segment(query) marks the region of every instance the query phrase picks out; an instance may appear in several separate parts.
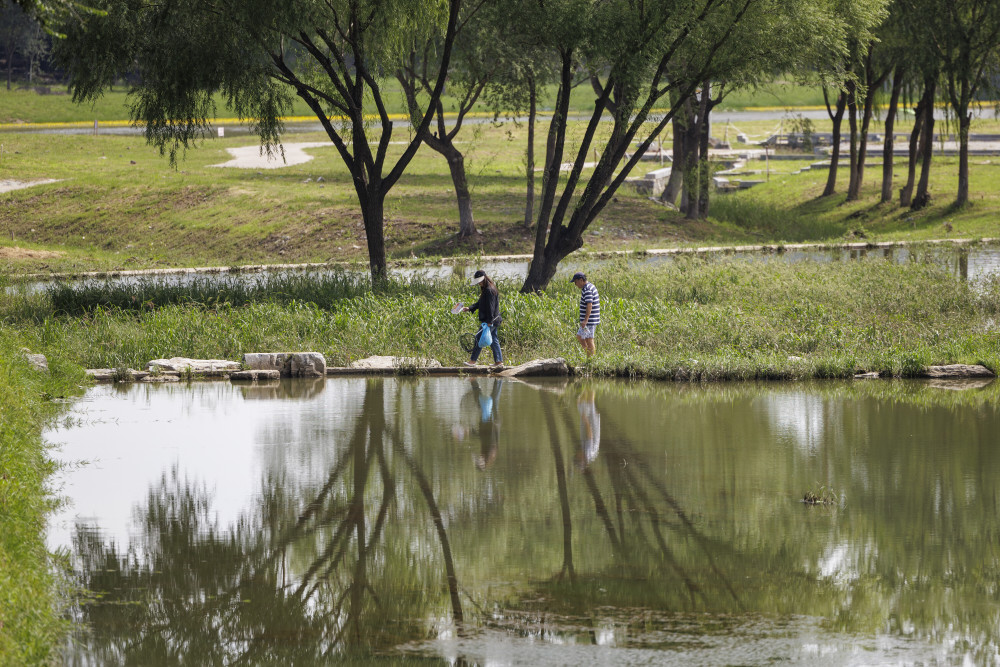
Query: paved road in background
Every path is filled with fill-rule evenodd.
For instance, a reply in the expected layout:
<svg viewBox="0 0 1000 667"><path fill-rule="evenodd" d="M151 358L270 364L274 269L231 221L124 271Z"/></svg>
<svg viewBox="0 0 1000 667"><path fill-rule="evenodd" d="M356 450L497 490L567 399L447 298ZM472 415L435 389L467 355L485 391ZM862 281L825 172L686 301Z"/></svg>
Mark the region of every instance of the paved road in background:
<svg viewBox="0 0 1000 667"><path fill-rule="evenodd" d="M711 117L713 124L717 127L730 124L739 129L740 123L762 121L773 121L776 127L780 121L801 117L815 121L829 121L826 110L812 107L792 107L787 109L774 108L754 110L732 111L714 111ZM92 125L84 127L64 127L28 128L23 130L7 127L4 131L73 135L92 134L94 130ZM286 134L294 134L324 131L322 125L317 121L299 121L286 123ZM102 127L98 125L99 134L120 135L140 135L144 131L140 128L126 127ZM249 135L248 125L223 125L226 136ZM993 107L974 110L974 117L982 119L990 119L998 117ZM493 122L491 118L467 118L464 124L480 124ZM936 117L943 120L947 117L946 109L941 108L936 111ZM579 119L590 118L585 114L574 114L572 118ZM517 120L524 122L528 119L522 117ZM211 136L217 133L213 130Z"/></svg>

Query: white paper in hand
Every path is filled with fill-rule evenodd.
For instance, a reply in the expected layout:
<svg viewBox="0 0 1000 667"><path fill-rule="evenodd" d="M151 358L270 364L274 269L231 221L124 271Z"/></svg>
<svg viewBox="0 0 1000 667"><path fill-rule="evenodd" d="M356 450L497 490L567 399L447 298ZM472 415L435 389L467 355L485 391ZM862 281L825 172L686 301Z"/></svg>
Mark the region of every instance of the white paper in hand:
<svg viewBox="0 0 1000 667"><path fill-rule="evenodd" d="M464 307L464 305L460 302L455 304L455 306L451 309L451 313L453 314L457 314L461 313Z"/></svg>

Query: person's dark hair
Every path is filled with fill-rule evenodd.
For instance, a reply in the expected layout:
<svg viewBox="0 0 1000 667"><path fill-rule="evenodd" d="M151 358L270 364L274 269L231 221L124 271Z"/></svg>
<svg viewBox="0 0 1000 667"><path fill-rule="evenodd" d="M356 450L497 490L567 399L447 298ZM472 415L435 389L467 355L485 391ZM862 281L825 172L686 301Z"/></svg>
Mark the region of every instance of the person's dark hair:
<svg viewBox="0 0 1000 667"><path fill-rule="evenodd" d="M477 278L481 276L485 279L480 283L481 292L483 292L490 288L493 292L498 292L496 285L492 280L485 272L481 270L477 270L473 276Z"/></svg>

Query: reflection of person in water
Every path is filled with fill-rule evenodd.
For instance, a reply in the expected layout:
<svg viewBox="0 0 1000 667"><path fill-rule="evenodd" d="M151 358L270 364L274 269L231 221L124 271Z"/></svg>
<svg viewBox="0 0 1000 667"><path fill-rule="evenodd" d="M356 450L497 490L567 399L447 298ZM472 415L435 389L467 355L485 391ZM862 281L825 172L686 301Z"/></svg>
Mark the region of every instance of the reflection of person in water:
<svg viewBox="0 0 1000 667"><path fill-rule="evenodd" d="M595 394L593 390L586 390L579 396L577 405L580 416L581 434L581 445L575 456L577 466L582 469L594 461L598 455L600 443L600 415L596 409L595 402Z"/></svg>
<svg viewBox="0 0 1000 667"><path fill-rule="evenodd" d="M476 467L483 470L491 465L497 456L500 421L497 415L497 408L503 383L502 379L493 379L493 388L489 395L483 393L480 387L478 378L470 378L472 393L480 408L479 436L481 448L479 453L474 460Z"/></svg>

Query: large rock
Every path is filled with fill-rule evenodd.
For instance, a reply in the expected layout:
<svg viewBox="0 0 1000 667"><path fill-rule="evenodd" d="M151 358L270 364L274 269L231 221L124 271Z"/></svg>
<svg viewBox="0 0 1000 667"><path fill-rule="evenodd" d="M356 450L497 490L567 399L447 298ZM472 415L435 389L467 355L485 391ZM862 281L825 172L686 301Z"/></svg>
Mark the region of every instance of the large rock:
<svg viewBox="0 0 1000 667"><path fill-rule="evenodd" d="M951 365L930 366L926 367L920 376L923 377L939 379L946 378L990 378L995 377L994 373L984 366L980 365L951 364Z"/></svg>
<svg viewBox="0 0 1000 667"><path fill-rule="evenodd" d="M209 374L226 373L242 369L239 362L213 359L193 359L178 357L167 359L158 359L150 361L145 366L146 370L152 370L155 365L162 371L175 372L185 372L188 368L192 374Z"/></svg>
<svg viewBox="0 0 1000 667"><path fill-rule="evenodd" d="M162 383L175 383L180 381L178 374L149 374L137 380L139 382L151 384Z"/></svg>
<svg viewBox="0 0 1000 667"><path fill-rule="evenodd" d="M34 369L38 371L46 372L49 370L46 357L41 354L34 354L27 348L22 348L21 352Z"/></svg>
<svg viewBox="0 0 1000 667"><path fill-rule="evenodd" d="M349 368L380 370L391 370L409 367L424 368L437 368L442 367L441 363L434 359L411 357L379 356L372 356L367 358L350 362Z"/></svg>
<svg viewBox="0 0 1000 667"><path fill-rule="evenodd" d="M140 371L132 369L86 369L86 374L98 382L127 382L134 381L136 382L143 381L152 374L148 371Z"/></svg>
<svg viewBox="0 0 1000 667"><path fill-rule="evenodd" d="M282 377L326 377L326 361L322 354L315 352L297 352L295 353L249 353L244 355L243 362L243 367L248 370L277 370Z"/></svg>
<svg viewBox="0 0 1000 667"><path fill-rule="evenodd" d="M565 359L561 358L552 358L548 359L540 359L527 362L500 372L499 375L507 377L548 376L565 376L569 375L569 368Z"/></svg>

